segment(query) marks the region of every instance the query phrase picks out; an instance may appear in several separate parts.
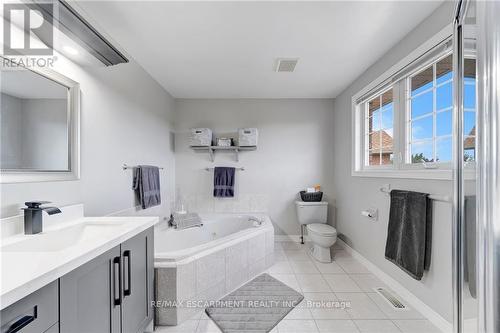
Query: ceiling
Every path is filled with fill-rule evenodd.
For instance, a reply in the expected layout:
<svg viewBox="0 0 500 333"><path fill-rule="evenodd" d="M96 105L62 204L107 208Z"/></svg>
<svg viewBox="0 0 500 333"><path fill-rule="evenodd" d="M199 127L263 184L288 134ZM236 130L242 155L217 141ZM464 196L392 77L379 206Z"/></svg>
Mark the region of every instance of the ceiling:
<svg viewBox="0 0 500 333"><path fill-rule="evenodd" d="M328 98L335 97L363 72L439 6L442 1L379 1L285 2L257 1L253 2L131 1L85 1L78 4L81 10L120 46L169 92L176 98ZM276 59L281 57L300 58L295 70L291 73L275 73L274 68Z"/></svg>

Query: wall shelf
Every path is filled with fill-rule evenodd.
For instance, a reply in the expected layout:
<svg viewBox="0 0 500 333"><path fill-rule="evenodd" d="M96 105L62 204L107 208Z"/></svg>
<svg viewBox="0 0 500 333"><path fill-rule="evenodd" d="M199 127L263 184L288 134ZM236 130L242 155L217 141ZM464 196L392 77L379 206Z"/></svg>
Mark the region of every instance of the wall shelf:
<svg viewBox="0 0 500 333"><path fill-rule="evenodd" d="M257 149L257 147L255 146L246 146L242 147L238 146L231 146L227 147L219 146L191 146L190 148L196 151L204 151L208 152L211 161L214 162L215 158L215 153L218 151L226 151L233 152L235 157L235 159L238 163L239 159L239 152L244 151L253 151Z"/></svg>

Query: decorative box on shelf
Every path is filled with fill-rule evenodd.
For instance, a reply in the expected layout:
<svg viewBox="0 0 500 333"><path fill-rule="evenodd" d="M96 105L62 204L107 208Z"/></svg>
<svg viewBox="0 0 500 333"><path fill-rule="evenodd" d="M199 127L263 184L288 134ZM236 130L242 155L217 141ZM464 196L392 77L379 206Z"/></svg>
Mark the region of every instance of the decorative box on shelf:
<svg viewBox="0 0 500 333"><path fill-rule="evenodd" d="M250 147L257 146L258 138L258 132L257 128L241 128L239 129L238 130L238 145L241 147Z"/></svg>
<svg viewBox="0 0 500 333"><path fill-rule="evenodd" d="M191 131L190 139L189 143L191 147L207 147L212 145L213 137L213 133L211 129L207 128L192 128Z"/></svg>

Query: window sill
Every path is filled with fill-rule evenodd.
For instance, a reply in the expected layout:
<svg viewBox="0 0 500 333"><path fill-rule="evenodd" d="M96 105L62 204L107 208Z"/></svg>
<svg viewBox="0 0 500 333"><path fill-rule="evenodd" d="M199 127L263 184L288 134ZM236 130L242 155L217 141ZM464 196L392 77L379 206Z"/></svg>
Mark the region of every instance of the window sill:
<svg viewBox="0 0 500 333"><path fill-rule="evenodd" d="M351 172L351 176L356 177L384 178L411 179L441 180L451 181L453 178L453 174L452 170L448 169L437 169L401 170L402 169L397 170L393 169L389 170L375 170L357 170ZM466 180L475 180L475 169L466 169L464 175Z"/></svg>

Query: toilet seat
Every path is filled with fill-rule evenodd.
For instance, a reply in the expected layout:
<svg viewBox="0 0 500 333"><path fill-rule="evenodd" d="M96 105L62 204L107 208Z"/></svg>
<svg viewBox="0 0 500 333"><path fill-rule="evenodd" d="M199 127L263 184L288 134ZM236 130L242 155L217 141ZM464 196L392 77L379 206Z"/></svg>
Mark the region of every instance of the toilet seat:
<svg viewBox="0 0 500 333"><path fill-rule="evenodd" d="M308 224L307 227L308 232L309 232L322 236L336 236L337 232L335 228L326 224L315 223L311 224Z"/></svg>

